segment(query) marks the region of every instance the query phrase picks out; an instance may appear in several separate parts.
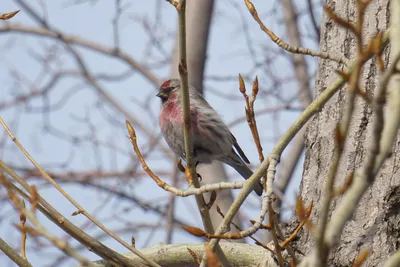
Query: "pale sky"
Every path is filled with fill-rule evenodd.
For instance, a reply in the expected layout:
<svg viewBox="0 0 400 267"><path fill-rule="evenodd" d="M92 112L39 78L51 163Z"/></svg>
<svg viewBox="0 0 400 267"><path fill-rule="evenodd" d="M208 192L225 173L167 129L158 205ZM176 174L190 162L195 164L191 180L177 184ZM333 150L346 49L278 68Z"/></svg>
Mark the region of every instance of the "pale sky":
<svg viewBox="0 0 400 267"><path fill-rule="evenodd" d="M91 87L83 86L82 78L70 77L61 80L49 95L49 100L52 104L61 103L65 105L47 117L31 110L27 111L25 104L12 109L0 109L0 114L24 146L41 165L48 166L56 162L68 162L68 169L77 170L100 167L105 171L115 167L123 170L129 163L130 146L124 126L125 117L121 116L114 118L116 124L112 125L103 120L104 113L114 111L109 107L95 108L99 97ZM266 77L265 72L272 72L281 79L279 97L296 99L297 84L290 80L294 75L288 57L276 57L277 46L262 32L245 7L243 1L233 1L237 9L227 1L216 2L209 46L204 87L206 98L227 124L244 115L244 102L238 90L237 80L217 81L206 78L217 76L235 77L240 73L249 73L254 77L258 74L261 90L267 91L276 86ZM169 72L169 66L157 67L159 61L167 59L172 51L174 33L176 25L176 12L166 1L160 0L120 1L124 4L130 4L120 20L120 42L122 50L141 63L153 63L151 70L160 78L166 78ZM28 92L34 82L42 80L40 87L49 82L49 71L71 70L78 69L70 54L64 53L44 71L41 67L41 63L38 58L55 49L54 41L41 37L2 33L0 41L0 79L2 83L0 90L0 103L9 101L14 95ZM26 1L43 14L39 3L45 3L45 12L51 27L67 34L72 34L108 47L113 47L112 20L115 14L115 1L92 1L87 4L70 5L71 1L35 1ZM160 102L155 96L156 88L140 75L133 72L128 78L117 82L100 81L102 86L144 125L154 133L159 133L157 118ZM118 199L107 201L107 195L95 190L64 184L63 188L89 211L93 212L102 202L105 207L97 219L108 218L111 213L121 216L121 207L132 208L129 202ZM270 151L274 143L296 117L298 112L291 111L257 117L265 155ZM94 150L88 141L74 145L44 131L43 122L49 120L61 133L65 132L80 136L88 134L88 130L79 119L86 115L90 117L91 122L97 126L94 138L111 144L126 152L113 154L107 149ZM128 66L120 61L82 49L77 49L93 74L119 74L129 71ZM149 179L142 179L139 184L124 180L112 185L126 188L129 193L140 196L156 206L158 197L167 195ZM252 163L257 164L258 156L245 120L231 129ZM76 210L59 193L39 180L40 193L66 216ZM10 231L11 223L18 223L18 214L8 207L6 217L0 217L0 236L15 247L19 247L19 237L14 230ZM119 220L135 223L147 222L158 223L158 216L135 208L114 221L103 221L112 229L117 229L123 225L115 222ZM7 142L7 149L0 151L0 158L9 163L24 167L29 163L0 129L0 143ZM178 200L176 216L194 226L201 226L193 199ZM279 20L268 15L272 7L265 1L253 1L265 24L285 39L284 29ZM160 50L153 49L151 55L146 55L150 37L143 29L141 22L144 18L153 23L157 18L160 22L154 30L156 36L164 36ZM159 231L153 236L149 235L149 230L121 235L128 241L131 235L135 235L137 247L150 246L165 240L165 233ZM54 255L51 261L46 261L45 253L35 254L32 247L28 246L28 257L33 266L46 266L54 261ZM155 152L148 163L156 170L171 169L171 164L163 159L161 153ZM8 23L39 27L22 9L22 11ZM265 99L260 96L260 100L256 102L257 110L277 105L279 99L272 97ZM289 202L293 199L301 175L302 163L287 194ZM200 241L177 230L173 238L174 243ZM21 9L13 0L2 1L1 13ZM59 236L66 236L48 220L42 219L42 223L53 233ZM143 110L133 104L133 99L142 99L150 99L148 108ZM300 18L301 31L312 34L310 22ZM105 243L120 252L126 250L108 238ZM82 216L68 217L79 226L87 222ZM142 131L138 131L139 145L145 146L148 141ZM41 107L44 103L42 97L29 102L31 107ZM5 256L0 256L1 266L14 266ZM316 71L316 59L308 59L310 70ZM93 253L82 251L83 255L93 260L99 258ZM68 93L75 92L76 88L80 88L72 98L63 103ZM304 38L306 47L315 48L315 43ZM268 68L262 67L268 56L273 62ZM227 168L228 174L240 179L231 168ZM244 27L248 28L248 39L241 33ZM254 70L254 61L262 65ZM227 100L219 95L230 95ZM50 251L60 255L59 251L52 249ZM92 228L89 232L100 234ZM70 260L66 266L74 266ZM58 45L56 49L62 49L63 45ZM292 105L299 106L296 100ZM258 203L255 196L252 201ZM160 6L159 12L154 11ZM257 213L250 212L254 217Z"/></svg>

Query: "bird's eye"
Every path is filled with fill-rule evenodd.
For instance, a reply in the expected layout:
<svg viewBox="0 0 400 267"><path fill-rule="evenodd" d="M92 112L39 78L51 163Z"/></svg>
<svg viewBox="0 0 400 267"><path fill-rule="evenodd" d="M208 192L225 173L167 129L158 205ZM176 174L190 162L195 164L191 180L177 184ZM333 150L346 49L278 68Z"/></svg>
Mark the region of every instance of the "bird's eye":
<svg viewBox="0 0 400 267"><path fill-rule="evenodd" d="M172 87L167 87L162 90L163 92L163 94L168 95L170 94L173 89Z"/></svg>

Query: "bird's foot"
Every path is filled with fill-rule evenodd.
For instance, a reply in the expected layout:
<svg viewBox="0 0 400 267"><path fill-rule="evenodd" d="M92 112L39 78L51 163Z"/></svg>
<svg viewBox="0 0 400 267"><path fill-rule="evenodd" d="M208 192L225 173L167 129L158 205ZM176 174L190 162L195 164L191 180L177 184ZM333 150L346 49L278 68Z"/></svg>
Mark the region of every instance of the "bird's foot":
<svg viewBox="0 0 400 267"><path fill-rule="evenodd" d="M181 171L182 173L186 173L185 172L186 167L183 166L182 161L180 158L177 163L177 166L180 172Z"/></svg>
<svg viewBox="0 0 400 267"><path fill-rule="evenodd" d="M183 173L185 173L186 178L190 186L191 186L193 182L192 183L192 178L190 174L189 168L183 166L182 161L180 158L177 163L177 166L179 170ZM200 182L201 180L202 182L202 178L200 174L196 172L197 176ZM199 162L196 161L195 166L196 169L199 163Z"/></svg>

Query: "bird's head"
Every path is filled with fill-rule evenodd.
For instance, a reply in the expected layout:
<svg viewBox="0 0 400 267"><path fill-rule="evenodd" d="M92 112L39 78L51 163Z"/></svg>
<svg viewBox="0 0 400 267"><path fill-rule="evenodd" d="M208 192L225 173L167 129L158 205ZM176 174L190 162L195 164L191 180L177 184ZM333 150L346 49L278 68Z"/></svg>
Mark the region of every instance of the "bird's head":
<svg viewBox="0 0 400 267"><path fill-rule="evenodd" d="M176 90L174 89L179 89L180 85L180 80L178 79L171 79L163 82L160 87L159 90L158 94L156 96L160 98L164 104L167 100L168 100L172 92Z"/></svg>

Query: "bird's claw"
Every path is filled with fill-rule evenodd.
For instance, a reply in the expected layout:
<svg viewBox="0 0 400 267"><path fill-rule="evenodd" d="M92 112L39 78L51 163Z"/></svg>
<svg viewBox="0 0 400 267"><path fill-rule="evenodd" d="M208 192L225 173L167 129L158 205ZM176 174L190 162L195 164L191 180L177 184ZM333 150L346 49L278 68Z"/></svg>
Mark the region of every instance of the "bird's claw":
<svg viewBox="0 0 400 267"><path fill-rule="evenodd" d="M177 163L177 166L180 172L185 173L187 180L190 186L192 183L192 181L189 170L187 167L183 166L182 161L180 158ZM202 176L198 173L196 171L197 176L200 182L201 180L202 182ZM200 162L196 161L195 166L196 169L198 165L200 164L198 163Z"/></svg>
<svg viewBox="0 0 400 267"><path fill-rule="evenodd" d="M181 171L183 173L185 173L185 169L187 169L183 166L182 161L180 158L177 163L177 166L180 172Z"/></svg>

